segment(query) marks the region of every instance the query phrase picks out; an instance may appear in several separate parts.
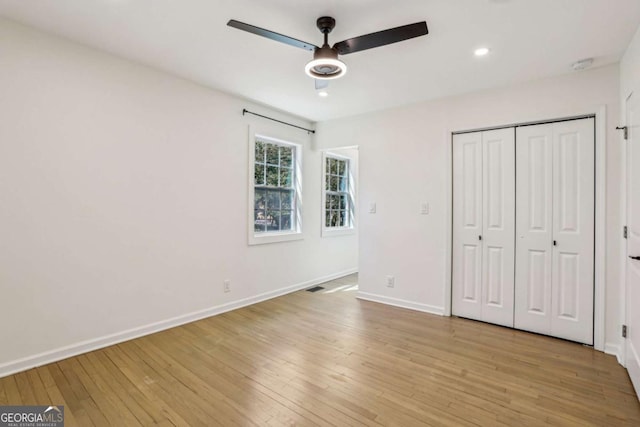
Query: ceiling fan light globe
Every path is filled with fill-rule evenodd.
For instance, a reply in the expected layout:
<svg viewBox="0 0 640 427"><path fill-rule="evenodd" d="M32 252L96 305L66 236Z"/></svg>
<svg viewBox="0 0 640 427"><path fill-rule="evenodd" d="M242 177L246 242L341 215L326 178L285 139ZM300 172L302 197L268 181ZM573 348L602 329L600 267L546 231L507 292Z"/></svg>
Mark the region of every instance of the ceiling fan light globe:
<svg viewBox="0 0 640 427"><path fill-rule="evenodd" d="M336 79L345 75L347 71L347 65L338 59L328 58L319 58L313 60L306 64L305 69L305 73L309 76L316 79Z"/></svg>

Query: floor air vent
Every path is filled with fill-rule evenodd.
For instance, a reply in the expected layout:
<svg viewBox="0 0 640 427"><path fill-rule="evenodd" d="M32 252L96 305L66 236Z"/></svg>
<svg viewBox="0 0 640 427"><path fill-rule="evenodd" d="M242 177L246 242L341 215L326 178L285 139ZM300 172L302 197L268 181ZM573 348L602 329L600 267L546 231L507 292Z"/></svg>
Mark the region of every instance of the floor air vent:
<svg viewBox="0 0 640 427"><path fill-rule="evenodd" d="M316 292L324 289L324 287L320 286L317 286L310 288L305 291L312 292Z"/></svg>

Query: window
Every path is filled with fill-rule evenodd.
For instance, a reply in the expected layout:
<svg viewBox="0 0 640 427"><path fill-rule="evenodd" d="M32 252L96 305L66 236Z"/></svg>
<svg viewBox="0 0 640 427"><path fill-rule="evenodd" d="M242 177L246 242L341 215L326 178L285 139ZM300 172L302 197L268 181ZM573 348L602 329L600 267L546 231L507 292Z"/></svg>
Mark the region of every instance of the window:
<svg viewBox="0 0 640 427"><path fill-rule="evenodd" d="M255 187L254 230L257 233L277 231L292 231L293 219L295 207L294 166L295 147L281 145L261 139L256 139L255 146L254 182Z"/></svg>
<svg viewBox="0 0 640 427"><path fill-rule="evenodd" d="M332 153L326 153L323 157L324 168L323 227L323 235L332 234L341 234L335 232L352 232L354 224L354 186L351 161L348 157L339 156Z"/></svg>
<svg viewBox="0 0 640 427"><path fill-rule="evenodd" d="M301 146L287 142L268 137L252 134L250 146L252 155L250 165L252 175L250 192L251 220L249 239L250 244L266 243L301 238L301 211L300 182Z"/></svg>

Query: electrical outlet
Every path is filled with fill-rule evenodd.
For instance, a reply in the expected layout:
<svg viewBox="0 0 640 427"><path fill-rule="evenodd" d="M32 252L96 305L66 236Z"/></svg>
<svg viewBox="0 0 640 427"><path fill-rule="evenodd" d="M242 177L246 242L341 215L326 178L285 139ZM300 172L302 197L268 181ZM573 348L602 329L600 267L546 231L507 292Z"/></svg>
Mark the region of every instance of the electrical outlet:
<svg viewBox="0 0 640 427"><path fill-rule="evenodd" d="M223 285L223 289L225 293L229 293L231 290L231 284L230 280L224 280Z"/></svg>
<svg viewBox="0 0 640 427"><path fill-rule="evenodd" d="M387 287L392 288L394 288L395 284L395 277L390 275L388 275L387 277L386 275L387 283Z"/></svg>
<svg viewBox="0 0 640 427"><path fill-rule="evenodd" d="M420 205L420 214L424 215L428 215L429 213L429 204L426 202L422 202Z"/></svg>

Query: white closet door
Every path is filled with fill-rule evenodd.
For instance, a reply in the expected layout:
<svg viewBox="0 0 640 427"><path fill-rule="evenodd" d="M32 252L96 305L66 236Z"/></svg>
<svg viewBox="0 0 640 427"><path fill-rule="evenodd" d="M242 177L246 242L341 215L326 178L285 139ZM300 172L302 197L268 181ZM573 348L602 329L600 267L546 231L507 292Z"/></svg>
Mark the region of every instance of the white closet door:
<svg viewBox="0 0 640 427"><path fill-rule="evenodd" d="M594 119L584 119L557 123L553 125L553 171L553 239L557 242L553 249L553 281L551 335L592 345L593 341L593 322L594 222Z"/></svg>
<svg viewBox="0 0 640 427"><path fill-rule="evenodd" d="M516 255L515 314L515 328L548 334L551 330L552 249L552 200L553 132L552 125L537 125L517 128L516 148Z"/></svg>
<svg viewBox="0 0 640 427"><path fill-rule="evenodd" d="M482 321L512 327L514 318L515 218L515 132L514 128L482 132L483 150L483 223L482 244L483 248L482 289Z"/></svg>
<svg viewBox="0 0 640 427"><path fill-rule="evenodd" d="M491 131L456 135L453 142L454 174L454 227L452 311L455 315L513 327L514 262L515 142L514 128Z"/></svg>
<svg viewBox="0 0 640 427"><path fill-rule="evenodd" d="M521 127L517 129L516 163L517 177L517 210L515 327L589 344L593 344L593 267L594 245L594 131L593 118L551 124Z"/></svg>
<svg viewBox="0 0 640 427"><path fill-rule="evenodd" d="M482 320L482 274L482 241L478 239L482 234L482 133L473 133L454 135L453 140L453 205L453 241L452 274L452 314L473 319Z"/></svg>

